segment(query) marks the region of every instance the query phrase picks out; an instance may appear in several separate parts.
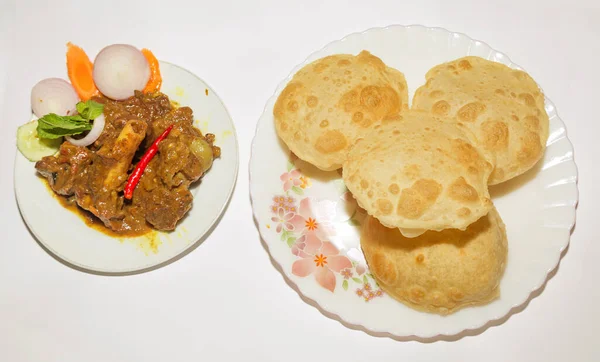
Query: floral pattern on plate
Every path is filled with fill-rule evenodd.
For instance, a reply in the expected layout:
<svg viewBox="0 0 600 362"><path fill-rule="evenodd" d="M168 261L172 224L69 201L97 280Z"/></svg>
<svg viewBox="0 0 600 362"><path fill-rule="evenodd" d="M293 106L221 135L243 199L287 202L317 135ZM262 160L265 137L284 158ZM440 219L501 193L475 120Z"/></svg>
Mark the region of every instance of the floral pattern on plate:
<svg viewBox="0 0 600 362"><path fill-rule="evenodd" d="M352 217L342 222L355 226L360 224L360 217L366 213L356 205L356 201L345 187L337 201L321 200L305 195L312 185L310 178L302 173L301 169L297 168L295 163L296 157L291 153L287 171L281 174L280 179L282 183L283 193L273 196L273 203L270 207L272 224L266 226L281 236L280 240L290 248L290 252L298 258L291 266L291 273L300 277L313 277L319 285L333 293L339 284L344 291L354 288L356 296L363 298L367 302L384 294L363 262L352 259L330 241L332 237L336 236L336 228L340 222L335 220L333 216L336 208L336 203L351 203L350 208L354 210Z"/></svg>

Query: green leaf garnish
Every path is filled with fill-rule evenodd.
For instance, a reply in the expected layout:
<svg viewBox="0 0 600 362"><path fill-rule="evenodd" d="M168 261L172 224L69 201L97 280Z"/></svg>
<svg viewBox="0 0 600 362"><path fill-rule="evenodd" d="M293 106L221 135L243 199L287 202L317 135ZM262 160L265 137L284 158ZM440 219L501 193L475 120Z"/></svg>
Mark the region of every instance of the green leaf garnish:
<svg viewBox="0 0 600 362"><path fill-rule="evenodd" d="M38 119L37 133L39 138L54 139L69 135L76 135L92 129L92 124L89 122L99 116L103 113L103 104L88 100L89 101L77 103L76 108L79 114L71 116L62 116L52 113L46 115Z"/></svg>
<svg viewBox="0 0 600 362"><path fill-rule="evenodd" d="M75 135L92 129L92 125L88 121L76 116L67 116L65 117L59 116L53 113L49 113L38 120L38 126L37 128L38 136L42 138L55 139L67 135Z"/></svg>
<svg viewBox="0 0 600 362"><path fill-rule="evenodd" d="M100 103L90 100L85 102L81 102L77 103L76 107L77 111L80 115L86 119L92 120L96 118L102 114L104 105Z"/></svg>

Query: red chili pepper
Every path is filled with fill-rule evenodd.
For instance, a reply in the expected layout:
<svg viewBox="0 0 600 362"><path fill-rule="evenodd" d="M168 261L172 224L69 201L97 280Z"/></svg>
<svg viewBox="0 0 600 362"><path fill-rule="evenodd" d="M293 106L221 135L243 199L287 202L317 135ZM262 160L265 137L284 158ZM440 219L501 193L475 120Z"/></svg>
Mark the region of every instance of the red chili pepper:
<svg viewBox="0 0 600 362"><path fill-rule="evenodd" d="M126 185L124 189L124 197L127 199L131 199L133 195L133 192L139 181L144 171L149 163L158 151L158 145L162 140L166 138L174 126L172 124L163 131L163 132L152 144L147 150L142 157L129 177L127 181Z"/></svg>

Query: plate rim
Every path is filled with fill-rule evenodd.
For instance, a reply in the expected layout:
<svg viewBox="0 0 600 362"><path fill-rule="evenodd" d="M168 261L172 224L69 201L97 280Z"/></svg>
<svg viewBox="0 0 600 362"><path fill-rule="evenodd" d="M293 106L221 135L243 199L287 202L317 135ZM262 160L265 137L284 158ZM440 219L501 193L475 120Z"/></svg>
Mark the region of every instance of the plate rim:
<svg viewBox="0 0 600 362"><path fill-rule="evenodd" d="M159 60L159 64L165 64L188 73L195 78L204 84L209 91L216 97L230 120L235 152L235 164L232 181L231 185L227 191L227 196L214 217L192 242L190 242L183 248L170 258L157 263L151 262L140 267L132 268L127 268L119 270L99 268L93 268L80 263L64 256L49 245L43 239L35 229L23 211L21 205L25 200L20 199L21 192L17 182L17 172L15 172L19 158L25 158L16 150L13 165L13 191L18 210L22 220L27 229L38 245L47 253L56 260L65 265L73 269L90 274L109 276L126 276L140 274L159 269L177 261L194 251L216 228L220 222L232 200L238 180L240 159L239 154L239 142L234 120L227 106L219 95L209 83L195 73L188 69L168 61Z"/></svg>
<svg viewBox="0 0 600 362"><path fill-rule="evenodd" d="M443 27L435 26L431 27L420 24L392 24L384 27L372 27L365 30L350 33L341 38L329 42L320 48L312 52L301 62L296 64L284 79L277 84L274 91L268 99L258 119L251 145L248 168L249 186L249 191L254 223L260 237L262 245L284 280L302 299L306 298L310 302L306 303L316 308L324 315L339 322L343 325L359 329L369 334L380 334L394 338L406 338L411 340L428 339L443 339L467 332L480 331L475 334L481 333L493 326L501 324L517 313L531 301L541 294L542 289L552 277L554 272L558 267L569 245L576 221L577 206L579 202L579 172L575 159L574 145L568 137L568 131L553 102L544 93L546 106L552 106L557 119L564 132L564 138L572 155L570 162L573 164L575 177L573 183L575 191L574 202L572 206L573 216L568 225L560 228L568 231L567 239L557 254L557 259L553 266L548 269L543 277L529 292L523 300L512 304L503 312L481 323L475 323L468 327L460 328L453 331L427 334L422 333L406 334L399 334L386 330L377 330L362 323L344 318L334 311L330 310L328 305L309 294L302 291L300 286L294 282L289 273L278 260L273 257L265 233L260 224L255 206L255 193L253 185L253 166L256 142L261 126L261 121L270 110L269 106L299 69L309 63L309 59L338 43L342 43L352 37L363 36L373 32L384 32L396 29L405 29L418 28L424 31L439 31L487 46L493 52L502 55L512 66L525 70L503 52L491 47L488 43L471 37L464 33L452 31ZM538 83L539 88L544 90Z"/></svg>

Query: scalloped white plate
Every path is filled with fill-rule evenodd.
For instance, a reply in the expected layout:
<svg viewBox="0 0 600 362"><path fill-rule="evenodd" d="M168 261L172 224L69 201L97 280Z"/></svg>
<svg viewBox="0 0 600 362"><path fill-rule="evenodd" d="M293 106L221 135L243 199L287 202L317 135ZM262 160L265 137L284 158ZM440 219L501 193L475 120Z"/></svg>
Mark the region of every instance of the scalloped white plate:
<svg viewBox="0 0 600 362"><path fill-rule="evenodd" d="M43 181L37 177L33 162L28 161L19 151L16 156L14 174L15 193L22 216L31 231L47 251L68 264L84 271L108 274L128 274L146 271L165 265L192 250L199 240L210 231L224 211L233 191L237 176L239 160L237 138L233 122L225 106L215 92L202 80L192 73L176 65L161 61L160 66L163 79L161 91L182 106L188 106L193 109L195 124L204 133L213 133L216 137L215 144L222 149L221 158L215 160L210 170L191 188L194 198L192 209L179 223L175 230L169 233L159 232L134 238L113 238L87 226L79 217L59 204Z"/></svg>
<svg viewBox="0 0 600 362"><path fill-rule="evenodd" d="M566 135L566 129L551 101L546 98L546 110L550 118L550 133L544 158L528 173L491 189L493 199L506 225L509 242L509 254L506 270L501 282L501 297L486 306L466 308L446 317L414 311L380 292L365 266L359 243L359 225L363 217L349 197L337 172L320 172L313 167L291 157L289 151L278 138L275 131L272 110L278 96L295 72L308 63L325 56L337 53L357 53L365 48L380 57L386 64L405 72L411 100L415 89L423 83L426 71L437 64L467 55L476 55L521 69L505 55L468 36L443 29L418 26L390 26L353 34L332 43L311 55L282 81L268 102L258 124L252 147L250 170L250 188L254 213L260 233L272 258L279 264L286 278L296 285L300 293L314 301L324 310L353 325L361 326L370 331L398 336L428 338L443 335L455 335L465 330L482 328L490 321L500 319L528 300L529 296L543 285L549 273L558 265L562 252L568 245L571 229L575 221L575 208L578 200L577 171L573 158L573 148ZM298 251L304 246L301 232L287 231L291 223L300 226L297 230L309 227L321 232L321 240L331 240L331 244L314 242L320 249L309 256Z"/></svg>

